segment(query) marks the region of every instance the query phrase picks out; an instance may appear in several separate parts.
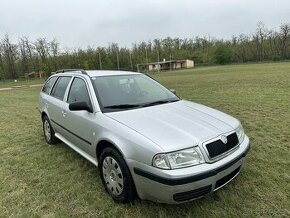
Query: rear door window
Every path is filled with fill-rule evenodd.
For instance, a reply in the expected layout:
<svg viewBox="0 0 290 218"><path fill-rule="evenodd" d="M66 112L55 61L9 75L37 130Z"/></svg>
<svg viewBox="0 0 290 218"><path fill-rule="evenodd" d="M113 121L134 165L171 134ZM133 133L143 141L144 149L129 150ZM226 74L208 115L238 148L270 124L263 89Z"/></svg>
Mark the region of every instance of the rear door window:
<svg viewBox="0 0 290 218"><path fill-rule="evenodd" d="M57 79L57 77L53 77L49 79L45 84L42 90L42 92L47 93L45 94L49 94L51 89L52 88L54 84Z"/></svg>
<svg viewBox="0 0 290 218"><path fill-rule="evenodd" d="M59 78L56 83L51 93L51 96L53 96L61 100L63 100L65 92L69 83L71 79L71 77L59 77Z"/></svg>

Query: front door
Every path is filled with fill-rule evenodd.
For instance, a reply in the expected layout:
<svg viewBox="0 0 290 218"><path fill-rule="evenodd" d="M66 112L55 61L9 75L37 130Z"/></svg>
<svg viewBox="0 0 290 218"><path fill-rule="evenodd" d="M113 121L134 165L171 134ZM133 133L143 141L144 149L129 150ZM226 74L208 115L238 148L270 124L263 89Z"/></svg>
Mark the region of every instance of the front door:
<svg viewBox="0 0 290 218"><path fill-rule="evenodd" d="M92 104L85 80L79 77L75 77L71 85L68 95L66 106L66 123L67 127L70 132L68 140L76 146L91 156L94 156L95 150L94 152L92 144L95 135L94 128L95 113L91 113L87 111L69 111L69 104L75 102L85 102L89 105Z"/></svg>

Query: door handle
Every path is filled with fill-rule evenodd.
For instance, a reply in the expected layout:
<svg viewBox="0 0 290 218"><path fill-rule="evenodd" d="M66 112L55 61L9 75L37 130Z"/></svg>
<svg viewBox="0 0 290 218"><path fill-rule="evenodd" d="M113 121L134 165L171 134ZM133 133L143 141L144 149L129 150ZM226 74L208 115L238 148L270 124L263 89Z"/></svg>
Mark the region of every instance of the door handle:
<svg viewBox="0 0 290 218"><path fill-rule="evenodd" d="M63 110L62 112L62 116L65 117L67 113L65 113L67 112Z"/></svg>

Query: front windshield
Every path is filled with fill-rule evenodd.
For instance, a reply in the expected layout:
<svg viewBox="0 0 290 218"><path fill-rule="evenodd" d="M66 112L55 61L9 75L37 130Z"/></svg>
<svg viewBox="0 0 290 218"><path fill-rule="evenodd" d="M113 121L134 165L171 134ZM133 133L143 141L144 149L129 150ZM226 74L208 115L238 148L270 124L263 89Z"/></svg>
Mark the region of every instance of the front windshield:
<svg viewBox="0 0 290 218"><path fill-rule="evenodd" d="M93 85L97 92L100 103L104 111L112 111L137 108L137 107L150 106L157 104L166 103L176 101L180 99L170 91L149 77L142 74L132 74L130 75L118 75L110 76L92 77Z"/></svg>

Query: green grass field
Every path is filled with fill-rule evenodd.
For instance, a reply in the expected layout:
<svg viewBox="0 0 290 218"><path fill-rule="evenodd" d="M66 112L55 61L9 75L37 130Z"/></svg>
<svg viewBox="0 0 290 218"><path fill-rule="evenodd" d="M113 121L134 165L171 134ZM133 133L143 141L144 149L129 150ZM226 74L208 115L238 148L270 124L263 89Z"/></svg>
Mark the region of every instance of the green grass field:
<svg viewBox="0 0 290 218"><path fill-rule="evenodd" d="M227 186L206 197L192 202L179 205L167 205L146 201L137 200L130 204L115 204L103 189L97 168L62 143L52 147L45 143L42 131L40 116L37 110L38 102L39 88L20 89L0 92L0 217L66 217L70 216L101 217L226 217L290 217L290 63L272 63L270 64L258 64L206 67L202 67L189 70L152 74L160 82L170 88L174 88L180 97L200 103L221 110L238 118L242 123L246 132L250 138L252 147L250 151L244 168L240 175Z"/></svg>
<svg viewBox="0 0 290 218"><path fill-rule="evenodd" d="M44 83L45 79L30 79L29 81L21 80L17 80L17 82L13 81L15 80L10 80L6 81L0 80L0 89L3 88L16 86L29 85L39 84Z"/></svg>

